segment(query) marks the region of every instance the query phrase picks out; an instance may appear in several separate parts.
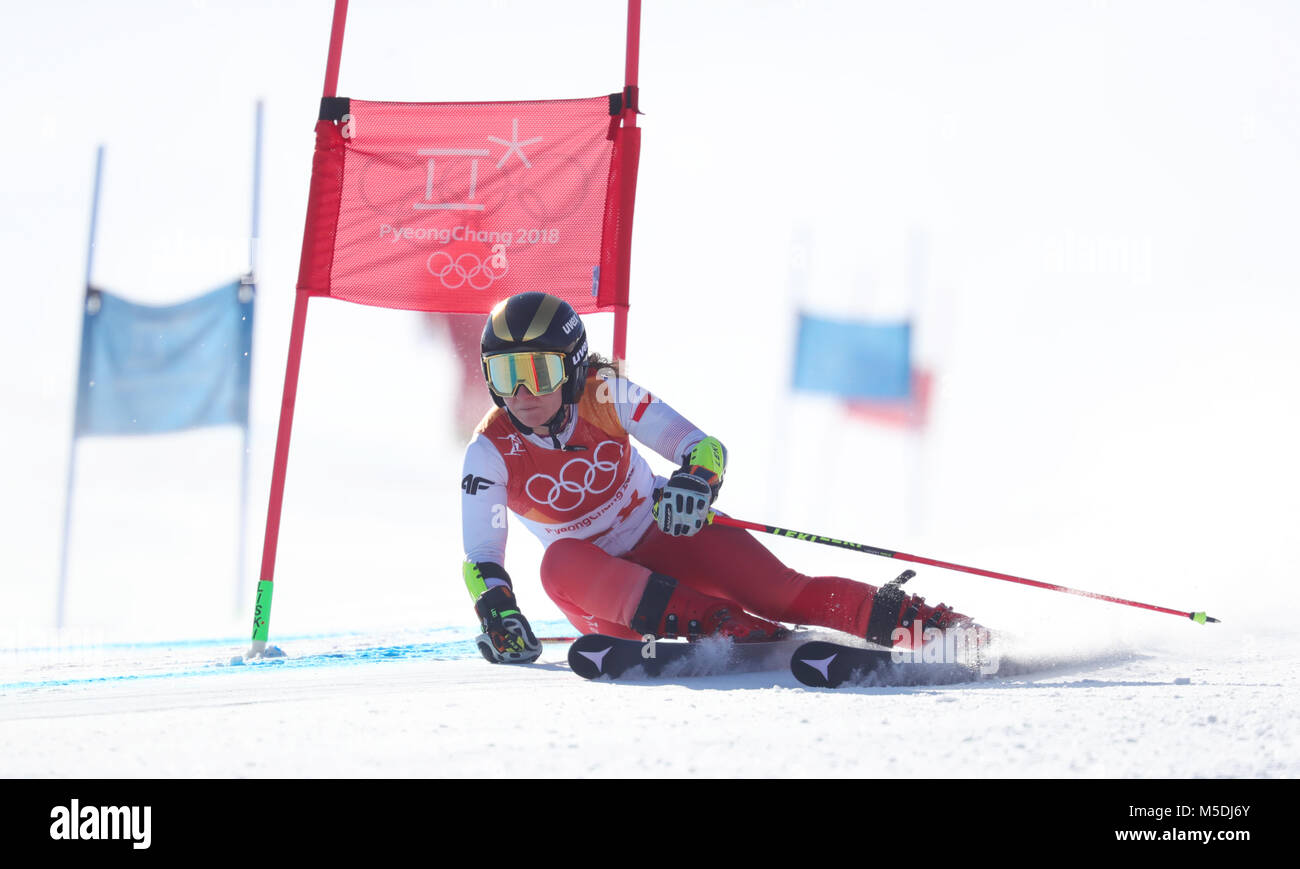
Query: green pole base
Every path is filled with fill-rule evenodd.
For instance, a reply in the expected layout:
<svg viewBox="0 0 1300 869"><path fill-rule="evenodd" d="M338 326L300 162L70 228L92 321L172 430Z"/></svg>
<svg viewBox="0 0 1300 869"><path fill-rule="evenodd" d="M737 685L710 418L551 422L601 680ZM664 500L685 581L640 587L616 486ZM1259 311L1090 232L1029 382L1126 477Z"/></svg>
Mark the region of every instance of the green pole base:
<svg viewBox="0 0 1300 869"><path fill-rule="evenodd" d="M269 580L260 580L257 587L252 636L254 650L260 652L265 646L269 633L269 622L273 590L273 582Z"/></svg>

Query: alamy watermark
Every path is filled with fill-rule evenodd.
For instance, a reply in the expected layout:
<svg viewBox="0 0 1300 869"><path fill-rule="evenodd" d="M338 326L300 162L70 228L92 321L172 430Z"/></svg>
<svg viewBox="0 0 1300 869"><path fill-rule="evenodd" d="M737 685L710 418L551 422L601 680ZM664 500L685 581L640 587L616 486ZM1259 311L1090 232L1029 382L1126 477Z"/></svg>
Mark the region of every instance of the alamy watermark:
<svg viewBox="0 0 1300 869"><path fill-rule="evenodd" d="M68 806L56 806L51 809L50 838L56 840L128 840L132 842L132 848L137 850L148 849L151 843L151 806L82 806L79 800L74 798Z"/></svg>
<svg viewBox="0 0 1300 869"><path fill-rule="evenodd" d="M602 381L596 388L596 400L600 403L616 403L638 407L644 403L657 403L661 401L648 390L627 380L626 363L619 359L614 365L601 367L597 372Z"/></svg>
<svg viewBox="0 0 1300 869"><path fill-rule="evenodd" d="M1041 266L1044 274L1058 276L1071 276L1089 278L1119 279L1131 286L1143 287L1150 286L1154 280L1155 256L1153 240L1148 236L1113 236L1070 234L1048 236L1041 241Z"/></svg>
<svg viewBox="0 0 1300 869"><path fill-rule="evenodd" d="M895 663L954 664L978 671L983 675L995 675L1000 667L1000 656L994 648L988 629L977 627L966 628L954 627L943 630L935 628L922 628L920 624L914 622L911 628L896 628L891 635L893 646L890 659Z"/></svg>

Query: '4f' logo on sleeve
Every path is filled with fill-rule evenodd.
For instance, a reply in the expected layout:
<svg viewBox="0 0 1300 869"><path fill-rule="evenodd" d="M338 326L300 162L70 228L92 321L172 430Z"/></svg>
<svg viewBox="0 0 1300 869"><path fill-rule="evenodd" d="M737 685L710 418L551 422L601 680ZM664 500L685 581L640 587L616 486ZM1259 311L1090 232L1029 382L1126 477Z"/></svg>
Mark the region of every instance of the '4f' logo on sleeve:
<svg viewBox="0 0 1300 869"><path fill-rule="evenodd" d="M479 477L469 474L464 477L462 481L461 487L467 494L476 495L480 489L489 487L495 483L485 478Z"/></svg>

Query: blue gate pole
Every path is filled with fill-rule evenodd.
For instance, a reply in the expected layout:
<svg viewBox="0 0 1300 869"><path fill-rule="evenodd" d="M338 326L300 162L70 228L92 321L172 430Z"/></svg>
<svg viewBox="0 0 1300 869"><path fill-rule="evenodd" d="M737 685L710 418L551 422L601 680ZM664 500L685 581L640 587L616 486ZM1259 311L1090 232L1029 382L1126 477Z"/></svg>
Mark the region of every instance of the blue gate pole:
<svg viewBox="0 0 1300 869"><path fill-rule="evenodd" d="M70 443L60 564L55 623L57 630L63 627L65 612L69 547L76 464L76 446L79 424L80 390L85 387L82 368L86 363L84 348L84 329L85 305L89 304L94 251L95 246L104 152L102 143L97 150L85 278L83 294L83 333L79 348L76 388L74 392L74 421Z"/></svg>
<svg viewBox="0 0 1300 869"><path fill-rule="evenodd" d="M250 433L251 421L248 414L245 418L242 449L239 520L238 556L236 577L235 613L241 613L245 606L247 528L247 514L251 449ZM259 99L256 103L253 172L252 207L247 284L256 294L257 283L256 278L260 236L260 201L263 124L263 101Z"/></svg>

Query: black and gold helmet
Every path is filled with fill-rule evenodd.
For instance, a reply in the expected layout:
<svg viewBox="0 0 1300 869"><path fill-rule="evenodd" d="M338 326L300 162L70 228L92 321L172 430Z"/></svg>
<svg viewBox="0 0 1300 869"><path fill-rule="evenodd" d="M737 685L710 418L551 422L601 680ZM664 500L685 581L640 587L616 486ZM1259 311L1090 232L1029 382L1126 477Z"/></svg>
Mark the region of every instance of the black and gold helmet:
<svg viewBox="0 0 1300 869"><path fill-rule="evenodd" d="M588 346L585 328L579 316L569 304L560 298L541 292L527 292L510 297L497 304L489 315L482 334L480 346L483 373L493 399L498 406L504 406L503 396L511 395L521 386L536 394L546 394L561 389L563 405L575 404L581 395L588 373Z"/></svg>

